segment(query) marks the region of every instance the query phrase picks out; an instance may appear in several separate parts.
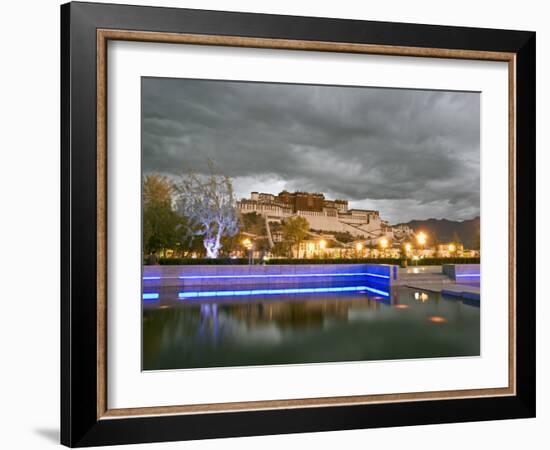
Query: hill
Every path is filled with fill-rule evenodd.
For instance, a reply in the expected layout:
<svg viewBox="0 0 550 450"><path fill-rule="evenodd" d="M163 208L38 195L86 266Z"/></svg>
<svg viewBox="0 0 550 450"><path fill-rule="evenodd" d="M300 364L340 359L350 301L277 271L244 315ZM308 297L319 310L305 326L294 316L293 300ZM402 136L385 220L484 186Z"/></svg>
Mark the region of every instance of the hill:
<svg viewBox="0 0 550 450"><path fill-rule="evenodd" d="M466 248L476 248L479 242L480 220L479 216L472 219L461 221L455 221L444 219L413 220L403 224L410 226L415 232L423 230L429 235L431 239L435 238L438 242L449 242L454 240L455 232Z"/></svg>

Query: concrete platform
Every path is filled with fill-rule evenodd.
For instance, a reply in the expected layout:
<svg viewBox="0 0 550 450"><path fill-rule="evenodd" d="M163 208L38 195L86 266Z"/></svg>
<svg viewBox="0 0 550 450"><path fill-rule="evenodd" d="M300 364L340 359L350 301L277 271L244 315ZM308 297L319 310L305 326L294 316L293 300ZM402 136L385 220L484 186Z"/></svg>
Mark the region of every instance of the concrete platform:
<svg viewBox="0 0 550 450"><path fill-rule="evenodd" d="M431 292L438 293L449 296L467 298L465 299L480 301L480 288L477 286L462 285L442 283L443 284L427 283L418 282L418 283L411 282L406 284L406 287Z"/></svg>
<svg viewBox="0 0 550 450"><path fill-rule="evenodd" d="M440 294L444 295L460 297L472 300L480 301L480 288L476 286L456 285L455 286L443 288Z"/></svg>

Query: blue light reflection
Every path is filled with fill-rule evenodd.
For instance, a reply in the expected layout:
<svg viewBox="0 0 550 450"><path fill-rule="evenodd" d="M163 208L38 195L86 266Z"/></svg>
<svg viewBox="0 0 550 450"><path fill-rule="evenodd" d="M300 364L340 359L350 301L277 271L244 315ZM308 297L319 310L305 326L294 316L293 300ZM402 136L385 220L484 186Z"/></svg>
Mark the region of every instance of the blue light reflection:
<svg viewBox="0 0 550 450"><path fill-rule="evenodd" d="M213 297L246 296L263 295L297 294L300 293L316 293L349 292L367 291L370 292L387 297L391 294L381 290L366 286L346 286L342 287L327 287L303 288L262 289L238 290L208 291L200 291L178 292L178 299Z"/></svg>

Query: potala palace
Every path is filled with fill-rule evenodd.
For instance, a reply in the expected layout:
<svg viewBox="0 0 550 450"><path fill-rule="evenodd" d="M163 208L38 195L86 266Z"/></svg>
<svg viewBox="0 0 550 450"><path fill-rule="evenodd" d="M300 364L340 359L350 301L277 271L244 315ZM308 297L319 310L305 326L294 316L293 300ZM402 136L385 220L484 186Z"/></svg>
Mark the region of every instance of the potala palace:
<svg viewBox="0 0 550 450"><path fill-rule="evenodd" d="M302 216L308 221L311 230L330 233L343 233L348 232L354 236L370 241L374 244L383 237L390 239L397 242L412 236L413 232L408 226L402 225L395 227L390 226L388 222L380 218L379 210L349 209L347 200L329 200L321 193L314 193L297 191L292 193L287 191L282 191L277 195L266 193L252 192L249 198L238 201L237 206L241 214L256 213L264 217L267 225L271 222L280 222L287 218L294 216Z"/></svg>

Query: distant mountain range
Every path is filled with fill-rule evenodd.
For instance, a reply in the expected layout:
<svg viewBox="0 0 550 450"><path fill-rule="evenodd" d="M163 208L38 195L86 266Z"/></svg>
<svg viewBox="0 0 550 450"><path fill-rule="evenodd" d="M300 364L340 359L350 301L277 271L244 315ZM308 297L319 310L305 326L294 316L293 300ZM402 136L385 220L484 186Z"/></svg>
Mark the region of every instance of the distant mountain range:
<svg viewBox="0 0 550 450"><path fill-rule="evenodd" d="M410 226L415 232L423 230L432 238L442 243L453 241L457 235L466 248L474 248L479 241L480 221L479 216L472 219L461 221L455 221L444 219L413 220L403 224Z"/></svg>

